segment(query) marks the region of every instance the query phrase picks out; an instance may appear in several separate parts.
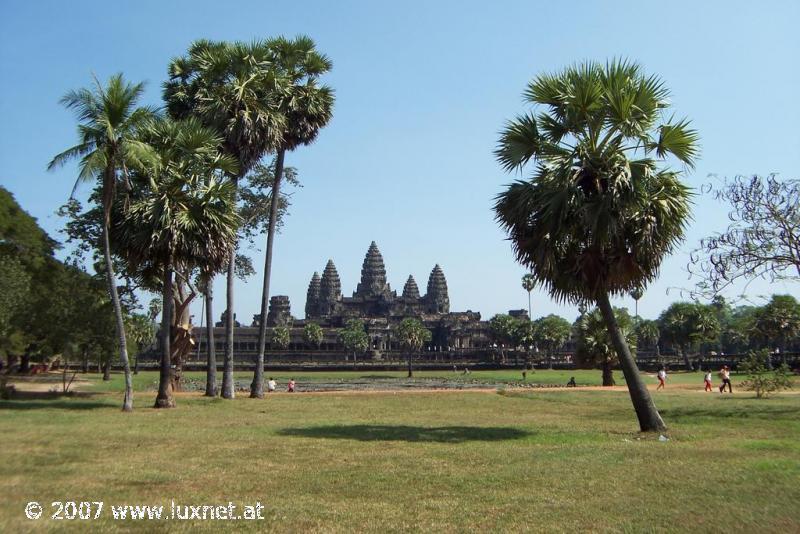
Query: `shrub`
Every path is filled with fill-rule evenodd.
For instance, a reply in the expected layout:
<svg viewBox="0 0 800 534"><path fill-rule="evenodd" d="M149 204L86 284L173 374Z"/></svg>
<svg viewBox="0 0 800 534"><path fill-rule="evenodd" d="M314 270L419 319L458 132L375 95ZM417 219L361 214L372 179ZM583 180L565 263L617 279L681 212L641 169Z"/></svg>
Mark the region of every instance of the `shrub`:
<svg viewBox="0 0 800 534"><path fill-rule="evenodd" d="M767 361L770 356L768 350L764 349L757 351L750 351L748 358L742 365L742 370L748 375L748 379L741 384L746 390L755 391L757 398L764 398L775 392L791 388L791 382L789 378L790 372L788 366L784 363L773 371L769 370Z"/></svg>

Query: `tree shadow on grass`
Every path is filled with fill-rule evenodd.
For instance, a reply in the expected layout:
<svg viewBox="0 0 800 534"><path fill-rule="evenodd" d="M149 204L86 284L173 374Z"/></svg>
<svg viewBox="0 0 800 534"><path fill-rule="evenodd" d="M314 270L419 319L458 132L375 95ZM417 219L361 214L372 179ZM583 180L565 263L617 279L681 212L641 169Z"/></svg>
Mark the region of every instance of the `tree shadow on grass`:
<svg viewBox="0 0 800 534"><path fill-rule="evenodd" d="M0 400L0 409L19 410L55 409L76 410L88 410L102 408L107 408L114 405L107 402L103 402L90 400L96 394L87 392L79 393L72 393L65 395L60 393L48 392L34 392L16 391L10 400Z"/></svg>
<svg viewBox="0 0 800 534"><path fill-rule="evenodd" d="M469 441L499 441L521 439L533 434L530 432L508 427L469 427L465 426L423 427L399 425L328 425L322 426L299 428L286 428L278 431L278 435L316 438L339 439L348 439L360 441L395 441L449 443L461 443Z"/></svg>

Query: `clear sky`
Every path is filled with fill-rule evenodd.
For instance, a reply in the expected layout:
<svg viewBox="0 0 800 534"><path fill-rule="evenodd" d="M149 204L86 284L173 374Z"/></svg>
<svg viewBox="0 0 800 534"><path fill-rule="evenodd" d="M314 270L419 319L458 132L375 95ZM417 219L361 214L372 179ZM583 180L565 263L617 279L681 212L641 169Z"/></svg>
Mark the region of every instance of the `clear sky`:
<svg viewBox="0 0 800 534"><path fill-rule="evenodd" d="M149 82L144 103L159 105L167 63L196 39L241 40L305 33L335 62L326 82L337 90L334 118L315 144L287 155L287 164L297 167L304 187L294 193L291 214L276 242L271 293L290 295L293 315L302 318L308 280L332 258L338 267L345 296L355 290L365 252L373 239L383 253L391 286L399 291L410 273L423 291L433 264L440 263L448 280L452 311L480 310L485 318L510 308L527 308L527 297L519 282L525 270L516 264L491 211L492 198L514 177L503 173L491 154L504 121L524 110L520 95L527 82L541 72L557 70L575 61L626 57L661 75L672 91L675 113L689 117L702 136L702 159L685 181L698 188L712 172L721 176L776 172L787 178L800 178L800 107L798 103L800 40L800 1L782 1L412 2L118 1L114 2L2 0L0 23L0 181L55 238L63 223L53 212L67 200L76 174L75 165L50 174L44 168L53 155L76 142L74 117L57 102L67 90L90 84L92 72L102 79L120 70L128 79ZM725 208L700 196L683 250L665 263L660 280L649 288L639 305L641 315L652 318L680 295L669 287L687 287L686 256L704 234L725 227ZM259 306L263 252L252 252L260 273L237 287L237 316L248 323ZM574 318L575 308L557 305L539 290L533 294L534 317L550 312ZM799 284L755 282L747 290L752 297L778 292L800 296ZM223 284L216 285L217 314L222 311ZM631 298L617 302L633 308Z"/></svg>

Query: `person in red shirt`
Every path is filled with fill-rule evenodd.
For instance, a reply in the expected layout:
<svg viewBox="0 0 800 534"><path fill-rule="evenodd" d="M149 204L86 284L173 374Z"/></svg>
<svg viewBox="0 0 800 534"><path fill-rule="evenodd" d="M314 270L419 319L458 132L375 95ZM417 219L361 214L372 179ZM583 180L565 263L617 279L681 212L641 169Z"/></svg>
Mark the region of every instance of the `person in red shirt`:
<svg viewBox="0 0 800 534"><path fill-rule="evenodd" d="M293 379L290 379L289 383L288 381L288 392L290 392L290 393L295 391L295 382Z"/></svg>

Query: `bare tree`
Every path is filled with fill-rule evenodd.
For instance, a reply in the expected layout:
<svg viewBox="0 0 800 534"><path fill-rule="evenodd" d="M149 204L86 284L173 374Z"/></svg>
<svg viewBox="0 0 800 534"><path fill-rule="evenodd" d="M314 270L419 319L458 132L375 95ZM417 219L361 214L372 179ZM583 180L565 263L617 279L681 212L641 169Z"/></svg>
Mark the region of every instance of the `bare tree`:
<svg viewBox="0 0 800 534"><path fill-rule="evenodd" d="M774 173L767 176L738 176L731 180L725 180L722 187L712 191L716 199L728 203L731 208L728 215L730 224L724 232L715 234L701 240L699 247L692 252L689 267L690 272L701 276L702 280L697 287L698 292L706 295L715 294L741 279L763 278L772 282L779 280L800 280L800 180L780 180Z"/></svg>

